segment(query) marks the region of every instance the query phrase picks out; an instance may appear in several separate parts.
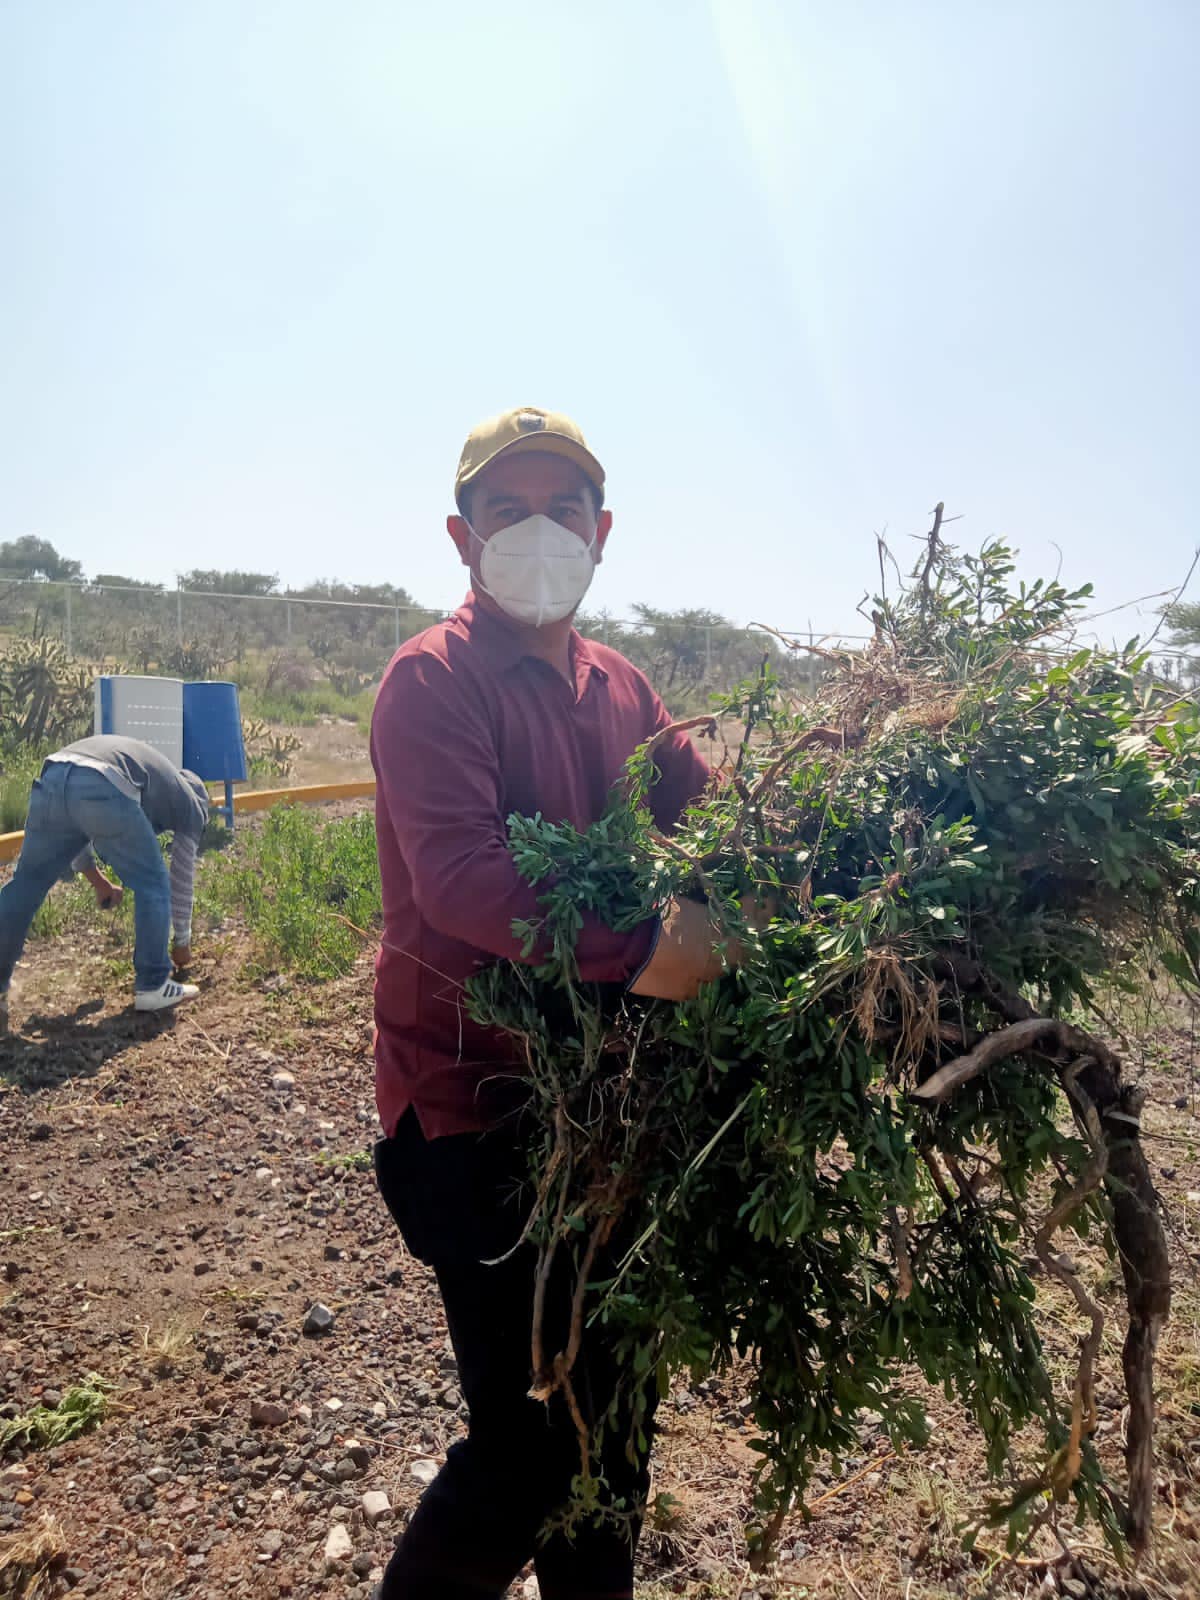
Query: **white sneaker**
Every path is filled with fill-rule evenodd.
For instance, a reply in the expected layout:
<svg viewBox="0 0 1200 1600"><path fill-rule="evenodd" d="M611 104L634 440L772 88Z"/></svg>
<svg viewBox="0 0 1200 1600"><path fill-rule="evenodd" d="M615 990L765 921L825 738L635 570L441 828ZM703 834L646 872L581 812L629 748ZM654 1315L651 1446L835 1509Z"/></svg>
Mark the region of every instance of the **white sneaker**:
<svg viewBox="0 0 1200 1600"><path fill-rule="evenodd" d="M155 1012L172 1008L182 1003L196 998L200 992L198 986L180 983L169 978L161 987L155 990L135 992L135 1010L143 1012Z"/></svg>

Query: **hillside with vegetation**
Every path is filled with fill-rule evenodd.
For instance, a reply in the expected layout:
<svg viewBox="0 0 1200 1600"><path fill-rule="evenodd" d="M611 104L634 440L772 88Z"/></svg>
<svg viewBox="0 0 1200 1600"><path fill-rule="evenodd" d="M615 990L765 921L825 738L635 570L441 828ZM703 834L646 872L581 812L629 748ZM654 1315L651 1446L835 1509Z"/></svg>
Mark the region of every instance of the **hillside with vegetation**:
<svg viewBox="0 0 1200 1600"><path fill-rule="evenodd" d="M292 777L311 782L367 774L365 735L378 680L396 646L443 615L420 606L403 587L324 580L285 590L276 574L196 569L181 574L174 590L117 572L85 577L79 562L63 557L48 542L28 537L0 544L0 830L20 827L28 785L48 750L91 729L91 683L98 672L127 672L195 679L227 679L238 683L252 783L268 786ZM639 604L628 621L590 613L579 618L580 631L620 650L645 671L675 716L702 710L768 661L780 680L799 689L814 686L822 670L816 655L796 656L767 631L748 631L709 610L667 611Z"/></svg>

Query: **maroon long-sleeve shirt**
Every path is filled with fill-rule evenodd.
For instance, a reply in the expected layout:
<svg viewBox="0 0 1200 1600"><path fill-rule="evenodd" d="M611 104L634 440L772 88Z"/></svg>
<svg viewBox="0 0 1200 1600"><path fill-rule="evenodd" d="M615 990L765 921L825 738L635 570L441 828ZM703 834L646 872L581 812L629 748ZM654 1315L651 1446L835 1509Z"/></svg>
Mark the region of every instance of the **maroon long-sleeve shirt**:
<svg viewBox="0 0 1200 1600"><path fill-rule="evenodd" d="M643 674L618 653L572 632L573 687L545 661L524 653L517 632L469 596L457 614L405 643L391 661L380 687L372 722L371 751L377 782L377 833L383 892L384 932L375 974L376 1090L381 1123L390 1136L411 1104L427 1138L483 1129L496 1114L489 1087L511 1081L521 1057L511 1036L476 1025L467 1014L462 992L465 979L495 958L522 959L512 921L538 916L537 890L519 877L507 846L506 818L514 812L585 828L598 819L630 753L671 719ZM618 934L588 914L576 947L581 978L591 982L628 981L651 952L656 923ZM661 778L650 794L658 826L668 829L707 783L708 768L685 734L664 741L655 752Z"/></svg>

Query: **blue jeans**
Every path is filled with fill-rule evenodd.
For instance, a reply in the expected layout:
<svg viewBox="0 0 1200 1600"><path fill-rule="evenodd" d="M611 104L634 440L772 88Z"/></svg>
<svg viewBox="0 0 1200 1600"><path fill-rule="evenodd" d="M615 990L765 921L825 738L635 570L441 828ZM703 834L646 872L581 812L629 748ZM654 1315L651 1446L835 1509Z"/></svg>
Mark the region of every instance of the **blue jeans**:
<svg viewBox="0 0 1200 1600"><path fill-rule="evenodd" d="M170 893L168 873L156 835L140 804L122 793L99 771L70 763L49 762L33 785L21 853L12 879L0 892L0 991L7 988L34 916L56 881L69 874L71 864L89 842L116 871L134 897L135 925L134 959L136 990L157 990L170 976Z"/></svg>

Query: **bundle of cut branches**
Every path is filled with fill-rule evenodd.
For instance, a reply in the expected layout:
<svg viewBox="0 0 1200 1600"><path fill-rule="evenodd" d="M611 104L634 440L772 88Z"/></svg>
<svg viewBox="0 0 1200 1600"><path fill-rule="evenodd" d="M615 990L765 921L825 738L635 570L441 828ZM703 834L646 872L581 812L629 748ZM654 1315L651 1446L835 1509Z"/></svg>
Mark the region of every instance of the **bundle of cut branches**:
<svg viewBox="0 0 1200 1600"><path fill-rule="evenodd" d="M1153 1482L1153 1351L1170 1303L1169 1265L1159 1210L1138 1139L1142 1092L1096 1029L1101 995L1139 984L1151 963L1196 986L1200 839L1200 726L1194 705L1154 681L1136 641L1119 652L1077 645L1075 627L1089 590L1015 582L1012 552L997 542L973 557L942 543L940 510L919 566L897 595L874 602L875 640L861 652L829 651L816 698L788 704L768 669L718 710L728 752L711 790L668 839L656 831L646 801L655 779L653 742L637 754L604 819L584 833L537 818L510 819L511 845L521 872L540 889L541 918L522 929L535 964L500 964L472 980L474 1014L522 1037L543 1136L531 1154L530 1229L546 1266L567 1256L576 1275L575 1325L563 1349L548 1349L535 1316L535 1393L566 1389L585 1325L603 1319L624 1343L631 1383L705 1376L738 1360L748 1369L761 1462L752 1543L764 1552L820 1465L855 1451L864 1411L881 1418L898 1449L925 1437L914 1369L955 1399L978 1424L999 1493L986 1516L1007 1524L1011 1548L1070 1503L1140 1550L1149 1538ZM573 953L582 910L629 929L678 894L704 899L739 963L688 1004L640 1000L580 983ZM1123 1369L1130 1404L1126 1484L1106 1480L1094 1444L1103 1312L1062 1247L1064 1232L1092 1228L1119 1261L1129 1310ZM1078 1356L1069 1393L1055 1390L1035 1319L1035 1272L1059 1283L1078 1317ZM596 1434L581 1424L581 1488L598 1504Z"/></svg>

